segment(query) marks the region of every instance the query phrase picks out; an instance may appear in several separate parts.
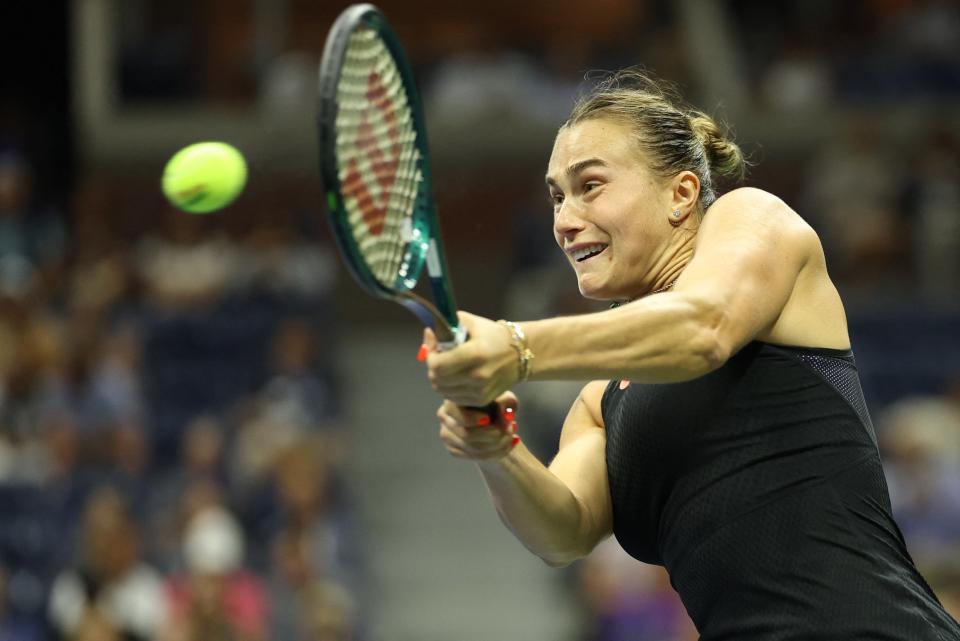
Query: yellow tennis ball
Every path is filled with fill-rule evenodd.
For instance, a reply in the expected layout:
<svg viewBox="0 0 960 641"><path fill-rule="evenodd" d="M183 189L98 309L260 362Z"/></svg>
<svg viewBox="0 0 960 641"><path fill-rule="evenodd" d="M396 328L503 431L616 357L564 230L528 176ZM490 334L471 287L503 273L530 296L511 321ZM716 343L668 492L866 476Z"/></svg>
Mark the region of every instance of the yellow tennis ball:
<svg viewBox="0 0 960 641"><path fill-rule="evenodd" d="M247 177L247 167L244 157L234 146L221 142L202 142L187 146L173 155L166 165L162 179L162 191L171 203L182 210L192 213L209 213L230 204L243 190Z"/></svg>

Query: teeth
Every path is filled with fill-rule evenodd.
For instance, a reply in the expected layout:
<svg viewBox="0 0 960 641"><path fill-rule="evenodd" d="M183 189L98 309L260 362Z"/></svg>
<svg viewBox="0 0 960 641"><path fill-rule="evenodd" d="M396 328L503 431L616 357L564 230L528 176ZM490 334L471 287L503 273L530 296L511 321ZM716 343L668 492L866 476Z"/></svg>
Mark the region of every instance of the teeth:
<svg viewBox="0 0 960 641"><path fill-rule="evenodd" d="M603 244L596 244L583 247L572 252L573 257L578 261L579 261L603 251L607 246Z"/></svg>

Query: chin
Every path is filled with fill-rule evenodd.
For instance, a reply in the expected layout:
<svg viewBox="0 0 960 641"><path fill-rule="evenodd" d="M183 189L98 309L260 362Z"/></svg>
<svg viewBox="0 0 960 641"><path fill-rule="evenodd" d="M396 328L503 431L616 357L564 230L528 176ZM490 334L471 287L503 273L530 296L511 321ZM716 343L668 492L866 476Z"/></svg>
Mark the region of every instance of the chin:
<svg viewBox="0 0 960 641"><path fill-rule="evenodd" d="M607 291L601 286L593 286L581 279L578 283L578 288L582 296L587 299L601 301L611 301L618 300L616 296Z"/></svg>

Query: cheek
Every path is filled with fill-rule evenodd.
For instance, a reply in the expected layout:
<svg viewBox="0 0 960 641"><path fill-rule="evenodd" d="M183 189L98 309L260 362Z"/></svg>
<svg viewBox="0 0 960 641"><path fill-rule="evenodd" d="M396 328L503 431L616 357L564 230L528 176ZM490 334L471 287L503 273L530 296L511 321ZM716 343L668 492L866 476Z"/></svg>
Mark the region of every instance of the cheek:
<svg viewBox="0 0 960 641"><path fill-rule="evenodd" d="M622 207L619 211L619 215L613 223L621 234L631 239L638 240L648 237L650 230L650 205L639 199L631 199L621 203Z"/></svg>

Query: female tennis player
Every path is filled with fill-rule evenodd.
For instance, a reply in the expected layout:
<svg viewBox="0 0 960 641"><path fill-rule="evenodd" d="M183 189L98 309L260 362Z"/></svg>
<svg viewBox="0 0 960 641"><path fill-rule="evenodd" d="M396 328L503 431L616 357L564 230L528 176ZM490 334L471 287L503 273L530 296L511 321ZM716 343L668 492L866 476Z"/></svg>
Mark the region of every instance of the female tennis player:
<svg viewBox="0 0 960 641"><path fill-rule="evenodd" d="M637 560L665 566L703 640L960 640L960 627L945 611L915 567L893 518L874 435L852 356L842 302L828 275L818 235L780 199L759 189L739 188L717 197L720 178L741 178L744 164L739 150L707 115L686 108L646 74L631 69L617 73L580 101L557 135L545 178L554 209L554 237L573 267L583 296L619 303L613 310L513 324L460 314L471 339L456 349L430 352L426 363L431 384L447 399L439 410L441 440L452 455L477 461L502 520L527 548L551 565L564 565L587 554L610 533ZM484 414L471 409L495 399L506 409L516 408L517 400L507 389L526 378L588 380L563 424L559 453L546 468L515 438L512 417L490 425Z"/></svg>

